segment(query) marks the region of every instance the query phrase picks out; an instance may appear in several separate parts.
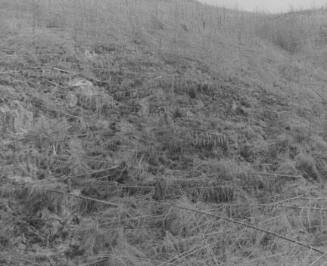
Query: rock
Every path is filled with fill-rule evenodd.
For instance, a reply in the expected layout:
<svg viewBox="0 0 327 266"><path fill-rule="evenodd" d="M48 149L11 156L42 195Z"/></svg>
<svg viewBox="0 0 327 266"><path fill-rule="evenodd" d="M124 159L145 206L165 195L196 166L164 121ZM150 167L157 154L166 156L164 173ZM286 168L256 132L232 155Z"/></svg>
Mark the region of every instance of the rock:
<svg viewBox="0 0 327 266"><path fill-rule="evenodd" d="M94 85L91 81L84 79L75 79L67 84L71 87L72 91L66 95L66 101L67 105L71 108L78 106L83 108L89 110L99 113L102 113L116 106L116 102L112 96L108 94L100 88Z"/></svg>

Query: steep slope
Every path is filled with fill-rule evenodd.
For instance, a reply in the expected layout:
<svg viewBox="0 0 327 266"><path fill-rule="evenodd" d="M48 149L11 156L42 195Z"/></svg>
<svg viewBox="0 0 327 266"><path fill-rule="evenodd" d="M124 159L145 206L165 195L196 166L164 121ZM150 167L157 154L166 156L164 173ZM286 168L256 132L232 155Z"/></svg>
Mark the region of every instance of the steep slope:
<svg viewBox="0 0 327 266"><path fill-rule="evenodd" d="M92 1L88 3L76 0L56 2L48 1L1 1L0 48L0 149L1 202L0 259L2 265L220 265L307 265L316 259L325 244L325 193L322 188L326 179L326 110L325 71L322 63L317 64L307 48L291 52L281 42L275 42L275 35L262 35L262 30L278 28L269 17L259 14L244 13L213 8L189 1ZM253 225L249 229L232 221Z"/></svg>

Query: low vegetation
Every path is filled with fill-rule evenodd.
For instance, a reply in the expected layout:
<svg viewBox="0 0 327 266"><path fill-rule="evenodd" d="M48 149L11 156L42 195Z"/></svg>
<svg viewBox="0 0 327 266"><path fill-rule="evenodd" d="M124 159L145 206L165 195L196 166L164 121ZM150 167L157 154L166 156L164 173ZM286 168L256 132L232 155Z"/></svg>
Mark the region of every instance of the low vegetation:
<svg viewBox="0 0 327 266"><path fill-rule="evenodd" d="M316 10L273 15L235 11L207 6L194 1L112 0L12 1L0 0L0 213L0 265L310 265L319 265L324 261L327 242L326 221L327 196L324 189L327 171L326 96L326 10Z"/></svg>

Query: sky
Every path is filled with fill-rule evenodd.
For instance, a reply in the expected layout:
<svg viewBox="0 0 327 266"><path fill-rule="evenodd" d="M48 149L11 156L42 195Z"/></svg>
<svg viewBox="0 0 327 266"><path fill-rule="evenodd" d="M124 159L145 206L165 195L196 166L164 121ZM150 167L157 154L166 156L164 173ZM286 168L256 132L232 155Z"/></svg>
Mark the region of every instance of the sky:
<svg viewBox="0 0 327 266"><path fill-rule="evenodd" d="M241 10L256 11L263 11L276 13L277 12L285 12L290 10L291 8L296 9L304 9L316 7L327 6L327 0L199 0L200 2L204 2L210 4L231 8L236 8Z"/></svg>

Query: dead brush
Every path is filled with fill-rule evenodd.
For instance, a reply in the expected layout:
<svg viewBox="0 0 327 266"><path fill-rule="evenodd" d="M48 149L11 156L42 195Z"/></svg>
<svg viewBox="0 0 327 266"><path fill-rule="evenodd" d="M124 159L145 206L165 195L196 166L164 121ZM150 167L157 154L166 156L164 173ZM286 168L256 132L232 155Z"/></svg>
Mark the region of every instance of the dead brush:
<svg viewBox="0 0 327 266"><path fill-rule="evenodd" d="M202 202L217 203L217 204L227 202L232 202L235 198L235 192L233 188L228 186L220 185L212 183L213 184L210 184L206 187L196 187L184 188L183 190L186 196L192 200L193 202L202 201Z"/></svg>
<svg viewBox="0 0 327 266"><path fill-rule="evenodd" d="M297 125L293 127L292 128L291 135L295 143L304 145L310 143L311 137L310 129L308 125L304 124L300 125Z"/></svg>
<svg viewBox="0 0 327 266"><path fill-rule="evenodd" d="M241 188L252 196L254 196L259 199L264 200L270 197L268 196L276 193L280 193L282 192L284 187L278 176L264 175L263 175L259 173L249 173L246 175L244 175L242 179L238 180L239 183L238 183Z"/></svg>
<svg viewBox="0 0 327 266"><path fill-rule="evenodd" d="M211 150L218 147L222 149L223 151L227 152L228 150L228 145L229 141L227 136L223 134L212 133L203 131L192 131L190 134L192 145L197 148L202 149L200 148Z"/></svg>
<svg viewBox="0 0 327 266"><path fill-rule="evenodd" d="M208 166L212 168L212 171L216 171L216 176L215 174L216 182L225 181L241 181L249 175L251 170L251 166L247 163L241 163L233 159L229 159L225 158L220 160L213 166L213 162L211 162Z"/></svg>
<svg viewBox="0 0 327 266"><path fill-rule="evenodd" d="M200 199L205 202L221 203L224 202L232 202L235 198L235 193L233 188L228 186L219 186L212 184L213 185L212 188L204 189L204 192L201 193L201 195Z"/></svg>
<svg viewBox="0 0 327 266"><path fill-rule="evenodd" d="M110 254L107 265L115 265L119 266L128 265L149 266L153 265L150 260L148 260L144 252L143 252L136 247L132 245L131 245L126 236L123 229L119 229L118 231L117 229L118 235L118 236L115 247L112 253Z"/></svg>
<svg viewBox="0 0 327 266"><path fill-rule="evenodd" d="M171 233L168 231L167 230L164 238L160 252L161 253L172 254L177 254L182 253L190 248L191 245L187 245L188 243L183 242L179 240L178 236L176 237Z"/></svg>
<svg viewBox="0 0 327 266"><path fill-rule="evenodd" d="M192 72L194 73L185 73L185 76L181 78L176 78L174 81L174 92L178 95L187 95L192 99L203 96L203 95L212 98L217 94L217 90L216 92L217 87L214 83L210 81L206 81L206 77L205 75L201 75L195 71ZM195 78L193 77L197 77L197 79Z"/></svg>
<svg viewBox="0 0 327 266"><path fill-rule="evenodd" d="M303 209L299 208L299 212L300 220L299 219L300 224L299 226L304 230L309 233L317 235L318 234L325 230L324 229L326 218L326 212L320 212L313 209L318 207L316 205L310 206L310 204L307 208L303 208ZM312 209L309 208L311 207Z"/></svg>
<svg viewBox="0 0 327 266"><path fill-rule="evenodd" d="M78 239L80 240L74 244L78 245L78 249L84 254L88 256L93 256L107 250L107 252L112 252L113 248L117 246L118 236L118 231L111 229L104 229L99 225L97 221L91 218L89 219L85 218L80 221L77 233L75 232L76 236L75 237L76 241Z"/></svg>
<svg viewBox="0 0 327 266"><path fill-rule="evenodd" d="M53 192L49 192L46 188L50 189L53 187L53 183L48 185L40 183L40 184L29 187L22 188L16 191L16 196L19 200L23 202L24 207L24 211L25 211L27 215L32 216L31 217L39 215L42 210L46 209L59 215L63 213L65 203L65 199L60 194Z"/></svg>
<svg viewBox="0 0 327 266"><path fill-rule="evenodd" d="M172 169L185 169L192 166L192 159L188 157L188 151L190 150L190 146L185 138L184 131L179 129L173 124L169 124L165 127L161 126L155 130L155 137L160 144L159 148L162 155L161 162L162 163Z"/></svg>

